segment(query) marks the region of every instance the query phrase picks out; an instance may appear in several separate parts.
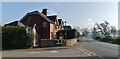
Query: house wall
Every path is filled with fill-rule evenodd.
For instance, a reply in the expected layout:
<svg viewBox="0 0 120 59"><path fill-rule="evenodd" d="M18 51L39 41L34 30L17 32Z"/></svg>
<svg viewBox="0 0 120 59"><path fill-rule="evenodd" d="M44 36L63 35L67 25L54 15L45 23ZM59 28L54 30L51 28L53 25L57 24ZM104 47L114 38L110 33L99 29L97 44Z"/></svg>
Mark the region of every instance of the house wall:
<svg viewBox="0 0 120 59"><path fill-rule="evenodd" d="M55 39L55 35L58 30L61 30L61 25L58 29L57 23L58 23L56 20L55 24L49 22L41 16L37 14L30 14L32 15L28 15L21 21L24 22L28 24L36 24L37 27L40 33L38 36L39 39ZM47 27L43 27L43 22L47 22ZM53 35L51 35L51 33L52 31ZM56 30L55 28L56 25Z"/></svg>
<svg viewBox="0 0 120 59"><path fill-rule="evenodd" d="M38 35L40 39L50 39L50 34L49 36L50 32L50 23L41 16L37 14L31 14L33 15L29 15L25 17L25 18L21 21L26 23L29 24L36 24L37 27L39 31L40 35ZM43 22L47 22L47 27L43 27ZM41 36L41 37L40 38L40 36Z"/></svg>
<svg viewBox="0 0 120 59"><path fill-rule="evenodd" d="M50 23L50 39L54 39L54 24ZM52 34L52 35L51 36L51 34Z"/></svg>
<svg viewBox="0 0 120 59"><path fill-rule="evenodd" d="M33 46L36 46L37 42L36 39L37 35L35 27L33 28L34 38L33 43L34 41Z"/></svg>

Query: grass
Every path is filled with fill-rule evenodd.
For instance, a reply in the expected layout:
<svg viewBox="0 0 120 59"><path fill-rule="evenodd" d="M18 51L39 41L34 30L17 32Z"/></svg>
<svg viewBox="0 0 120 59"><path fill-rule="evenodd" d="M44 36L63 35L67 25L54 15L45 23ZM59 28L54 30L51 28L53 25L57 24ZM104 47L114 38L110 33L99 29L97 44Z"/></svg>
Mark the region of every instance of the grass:
<svg viewBox="0 0 120 59"><path fill-rule="evenodd" d="M109 36L107 37L96 39L97 40L104 42L115 44L116 44L120 45L120 38L114 38Z"/></svg>

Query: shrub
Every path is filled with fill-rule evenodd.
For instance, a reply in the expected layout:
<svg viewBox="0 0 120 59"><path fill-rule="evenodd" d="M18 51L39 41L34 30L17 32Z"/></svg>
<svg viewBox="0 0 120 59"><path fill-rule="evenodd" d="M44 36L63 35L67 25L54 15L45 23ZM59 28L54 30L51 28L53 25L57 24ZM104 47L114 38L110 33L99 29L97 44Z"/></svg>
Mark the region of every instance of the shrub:
<svg viewBox="0 0 120 59"><path fill-rule="evenodd" d="M106 42L113 41L113 38L110 36L108 36L103 38L100 40Z"/></svg>
<svg viewBox="0 0 120 59"><path fill-rule="evenodd" d="M101 36L98 36L94 39L99 40L101 39Z"/></svg>
<svg viewBox="0 0 120 59"><path fill-rule="evenodd" d="M120 46L120 38L116 38L113 43L115 44L119 44Z"/></svg>
<svg viewBox="0 0 120 59"><path fill-rule="evenodd" d="M97 36L96 39L97 40L110 43L117 44L119 44L120 46L120 38L113 38L110 36L106 36L108 37L101 38L101 36Z"/></svg>
<svg viewBox="0 0 120 59"><path fill-rule="evenodd" d="M10 49L16 49L27 48L31 47L33 40L33 33L32 32L30 33L26 33L26 27L12 26L3 26L2 29L2 46L3 50Z"/></svg>
<svg viewBox="0 0 120 59"><path fill-rule="evenodd" d="M57 38L58 40L61 35L62 37L63 35L64 39L66 38L67 39L77 38L81 36L79 32L75 29L70 29L68 30L61 30L57 32ZM66 32L66 37L65 35Z"/></svg>

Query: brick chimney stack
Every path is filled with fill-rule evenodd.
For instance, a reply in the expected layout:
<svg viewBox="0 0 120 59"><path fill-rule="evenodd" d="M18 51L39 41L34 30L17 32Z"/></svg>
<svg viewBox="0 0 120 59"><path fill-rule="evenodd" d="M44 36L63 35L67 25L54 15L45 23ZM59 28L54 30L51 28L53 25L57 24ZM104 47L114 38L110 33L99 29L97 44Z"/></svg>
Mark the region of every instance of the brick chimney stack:
<svg viewBox="0 0 120 59"><path fill-rule="evenodd" d="M47 13L48 15L47 9L43 9L42 13L47 16Z"/></svg>

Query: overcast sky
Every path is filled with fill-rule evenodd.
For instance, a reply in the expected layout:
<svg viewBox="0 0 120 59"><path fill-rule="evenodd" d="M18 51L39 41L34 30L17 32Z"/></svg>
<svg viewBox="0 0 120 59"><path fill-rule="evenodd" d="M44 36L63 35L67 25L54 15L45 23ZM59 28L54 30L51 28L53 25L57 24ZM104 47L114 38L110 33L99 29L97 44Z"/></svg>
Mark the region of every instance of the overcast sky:
<svg viewBox="0 0 120 59"><path fill-rule="evenodd" d="M58 16L58 18L62 18L62 19L67 21L67 23L73 26L77 26L81 28L87 27L88 28L92 28L96 22L101 22L106 20L107 21L112 25L118 28L118 3L116 2L3 2L2 5L2 25L3 25L10 22L17 20L19 20L27 13L32 11L39 10L41 12L43 8L47 8L48 10L48 15L52 15L57 14Z"/></svg>

